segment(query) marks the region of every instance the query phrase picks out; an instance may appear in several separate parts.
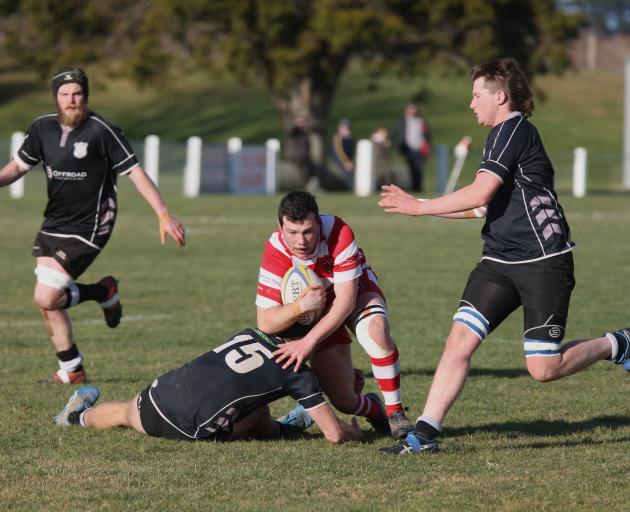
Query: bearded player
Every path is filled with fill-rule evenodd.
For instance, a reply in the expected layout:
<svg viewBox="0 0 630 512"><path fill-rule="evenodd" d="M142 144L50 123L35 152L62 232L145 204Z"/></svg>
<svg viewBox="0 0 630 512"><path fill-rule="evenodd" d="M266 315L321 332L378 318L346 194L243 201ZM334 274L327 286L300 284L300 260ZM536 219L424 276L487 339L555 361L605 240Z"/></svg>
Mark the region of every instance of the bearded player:
<svg viewBox="0 0 630 512"><path fill-rule="evenodd" d="M56 351L59 367L51 381L58 383L74 384L86 381L82 355L73 339L72 326L67 310L85 301L95 301L101 306L107 325L111 328L118 327L122 314L116 278L108 276L93 284L82 284L75 281L92 263L107 243L112 233L117 214L117 177L127 175L158 217L162 245L169 234L180 247L185 244L184 227L169 214L157 188L144 172L122 131L88 108L89 85L87 76L81 68L67 67L59 70L52 78L52 92L57 112L37 118L28 129L24 140L14 157L0 172L0 186L9 185L23 176L34 166L41 162L47 177L48 200L44 214L44 222L35 240L32 253L36 258L35 273L37 277L34 298Z"/></svg>
<svg viewBox="0 0 630 512"><path fill-rule="evenodd" d="M275 354L285 367L293 366L297 369L308 359L325 393L337 409L345 413L366 417L380 432L389 431L395 439L403 438L413 427L405 414L401 400L399 355L390 333L385 298L375 275L357 244L351 228L340 218L330 215L320 215L315 196L303 191L293 191L282 197L278 210L279 228L273 232L265 246L260 270L256 302L258 327L265 332L276 333L298 339L278 347ZM355 373L352 366L349 331L353 332L370 359L374 376L384 398L385 411L377 395L361 393L355 386ZM286 272L294 265L303 265L313 270L322 281L322 286L310 289L297 302L283 305L281 295L281 283ZM320 319L308 330L296 322L304 312L324 312Z"/></svg>

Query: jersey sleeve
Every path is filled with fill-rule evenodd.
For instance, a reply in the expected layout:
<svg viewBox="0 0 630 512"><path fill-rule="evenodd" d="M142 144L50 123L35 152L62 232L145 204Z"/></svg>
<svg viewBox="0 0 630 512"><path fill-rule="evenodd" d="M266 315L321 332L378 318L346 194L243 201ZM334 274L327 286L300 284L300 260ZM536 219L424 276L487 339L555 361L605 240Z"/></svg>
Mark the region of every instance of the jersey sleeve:
<svg viewBox="0 0 630 512"><path fill-rule="evenodd" d="M41 143L35 123L29 127L29 128L21 145L13 157L21 170L26 171L30 170L34 166L38 164L42 160L41 151Z"/></svg>
<svg viewBox="0 0 630 512"><path fill-rule="evenodd" d="M294 399L307 410L316 408L324 404L325 402L321 388L315 376L312 372L310 368L303 366L297 374L291 370L288 374L283 387L287 394Z"/></svg>
<svg viewBox="0 0 630 512"><path fill-rule="evenodd" d="M111 164L113 171L120 175L126 175L134 168L140 164L123 132L117 127L108 123L101 121L105 125L104 136L104 145L107 156Z"/></svg>
<svg viewBox="0 0 630 512"><path fill-rule="evenodd" d="M516 172L524 143L522 138L527 137L526 131L522 127L523 118L519 116L518 118L504 122L497 132L496 136L490 136L487 142L487 149L484 153L484 158L480 165L480 172L489 172L496 175L503 182Z"/></svg>
<svg viewBox="0 0 630 512"><path fill-rule="evenodd" d="M329 248L333 259L333 266L334 282L345 282L354 280L362 274L361 261L361 254L358 249L352 229L343 221L339 218L335 218L335 223L328 239Z"/></svg>
<svg viewBox="0 0 630 512"><path fill-rule="evenodd" d="M291 267L291 261L289 257L283 253L279 245L277 231L272 236L266 243L259 272L256 300L256 306L265 308L282 305L281 286L282 280L286 272Z"/></svg>

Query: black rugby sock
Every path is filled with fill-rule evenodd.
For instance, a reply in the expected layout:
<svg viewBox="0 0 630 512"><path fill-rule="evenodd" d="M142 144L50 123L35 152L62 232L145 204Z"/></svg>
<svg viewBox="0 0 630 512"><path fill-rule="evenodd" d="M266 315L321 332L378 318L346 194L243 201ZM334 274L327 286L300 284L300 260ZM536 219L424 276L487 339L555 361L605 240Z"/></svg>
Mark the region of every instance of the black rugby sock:
<svg viewBox="0 0 630 512"><path fill-rule="evenodd" d="M419 434L422 438L428 441L433 439L439 435L441 432L429 424L422 420L416 421L415 429L415 433Z"/></svg>
<svg viewBox="0 0 630 512"><path fill-rule="evenodd" d="M72 285L64 290L66 297L66 301L62 309L66 309L70 307L89 300L100 302L103 302L106 298L108 289L99 283L87 285L77 283L73 283ZM73 304L73 294L78 296Z"/></svg>

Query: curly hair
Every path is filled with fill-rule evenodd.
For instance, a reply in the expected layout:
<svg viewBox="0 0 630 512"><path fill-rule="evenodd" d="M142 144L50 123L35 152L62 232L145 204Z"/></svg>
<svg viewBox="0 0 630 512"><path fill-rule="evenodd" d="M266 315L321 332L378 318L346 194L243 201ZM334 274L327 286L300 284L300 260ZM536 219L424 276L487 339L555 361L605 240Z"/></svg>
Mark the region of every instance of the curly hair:
<svg viewBox="0 0 630 512"><path fill-rule="evenodd" d="M302 190L295 190L286 194L281 200L278 209L278 221L282 227L284 217L291 222L303 222L312 212L317 218L319 215L319 209L314 195Z"/></svg>
<svg viewBox="0 0 630 512"><path fill-rule="evenodd" d="M508 97L510 109L513 111L519 111L526 117L530 117L534 109L534 103L533 94L528 84L526 76L520 68L516 60L511 58L497 58L487 63L474 66L470 72L470 77L473 82L478 78L483 77L485 80L485 85L490 91L494 92L499 89L504 90Z"/></svg>

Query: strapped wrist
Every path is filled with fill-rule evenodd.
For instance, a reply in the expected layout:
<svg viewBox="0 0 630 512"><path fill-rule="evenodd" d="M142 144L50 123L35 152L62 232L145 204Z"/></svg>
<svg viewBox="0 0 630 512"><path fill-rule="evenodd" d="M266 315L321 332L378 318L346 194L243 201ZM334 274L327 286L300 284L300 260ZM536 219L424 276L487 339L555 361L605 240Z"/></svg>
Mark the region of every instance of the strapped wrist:
<svg viewBox="0 0 630 512"><path fill-rule="evenodd" d="M293 316L297 318L302 315L303 312L299 300L295 301L296 302L291 303L291 309Z"/></svg>

